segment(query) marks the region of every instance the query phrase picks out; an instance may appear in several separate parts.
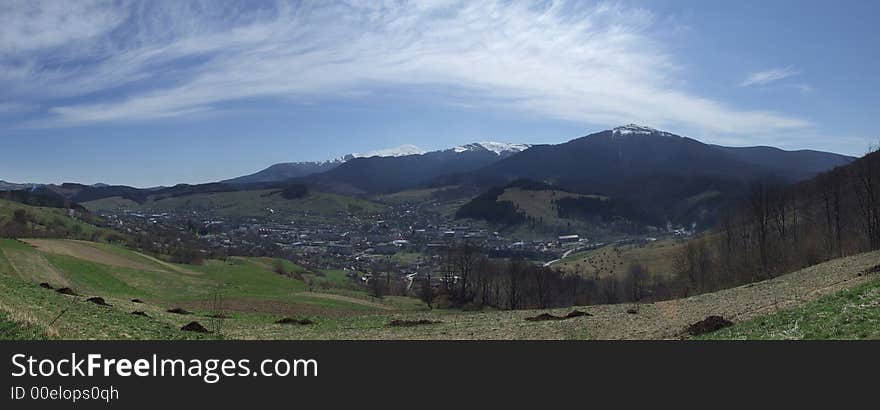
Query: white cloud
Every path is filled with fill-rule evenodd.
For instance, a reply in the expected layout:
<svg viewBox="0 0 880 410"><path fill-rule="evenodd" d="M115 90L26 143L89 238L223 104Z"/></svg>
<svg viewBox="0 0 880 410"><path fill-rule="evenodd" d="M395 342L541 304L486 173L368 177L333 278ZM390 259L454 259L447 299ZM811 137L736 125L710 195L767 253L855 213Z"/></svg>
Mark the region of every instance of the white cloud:
<svg viewBox="0 0 880 410"><path fill-rule="evenodd" d="M808 121L773 112L738 109L683 88L681 65L652 34L656 18L650 11L604 2L592 5L581 2L442 1L401 3L396 1L275 3L253 9L254 2L239 3L211 1L204 3L174 2L144 2L102 12L98 25L28 43L19 35L0 44L0 56L11 57L8 64L0 57L0 82L8 94L5 99L42 99L84 96L75 102L48 104L50 115L32 126L72 126L104 122L122 122L179 117L216 109L223 102L256 98L313 99L330 96L367 97L378 88L423 86L443 88L450 104L478 107L489 104L552 118L612 125L635 122L715 133L752 134L809 127ZM28 23L35 30L58 19L39 17ZM69 35L67 43L57 39Z"/></svg>
<svg viewBox="0 0 880 410"><path fill-rule="evenodd" d="M95 37L120 24L124 16L124 11L113 7L113 3L109 1L91 0L79 0L75 3L62 1L6 0L0 6L0 53L13 53L33 51L77 42Z"/></svg>
<svg viewBox="0 0 880 410"><path fill-rule="evenodd" d="M751 73L747 77L741 84L741 86L764 85L774 82L800 74L800 71L795 69L792 67L787 67L783 68L777 68Z"/></svg>

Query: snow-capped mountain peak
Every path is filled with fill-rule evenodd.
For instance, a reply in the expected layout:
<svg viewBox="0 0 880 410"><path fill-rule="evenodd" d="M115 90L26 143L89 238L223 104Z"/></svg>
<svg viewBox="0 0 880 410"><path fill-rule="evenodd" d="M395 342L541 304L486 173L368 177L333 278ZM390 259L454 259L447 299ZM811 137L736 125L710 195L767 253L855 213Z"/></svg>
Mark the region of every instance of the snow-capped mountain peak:
<svg viewBox="0 0 880 410"><path fill-rule="evenodd" d="M620 126L613 129L613 135L623 135L640 134L644 135L655 134L666 136L672 136L674 135L664 131L658 130L650 127L633 124L627 124L629 125Z"/></svg>
<svg viewBox="0 0 880 410"><path fill-rule="evenodd" d="M498 155L520 152L527 149L532 146L528 144L518 144L504 143L488 141L485 141L459 146L452 149L456 152L477 151L486 150L494 153Z"/></svg>
<svg viewBox="0 0 880 410"><path fill-rule="evenodd" d="M375 156L386 157L398 157L412 155L420 155L426 152L414 145L409 144L405 144L397 147L390 148L371 151L366 153L356 153L350 154L354 157L371 157Z"/></svg>

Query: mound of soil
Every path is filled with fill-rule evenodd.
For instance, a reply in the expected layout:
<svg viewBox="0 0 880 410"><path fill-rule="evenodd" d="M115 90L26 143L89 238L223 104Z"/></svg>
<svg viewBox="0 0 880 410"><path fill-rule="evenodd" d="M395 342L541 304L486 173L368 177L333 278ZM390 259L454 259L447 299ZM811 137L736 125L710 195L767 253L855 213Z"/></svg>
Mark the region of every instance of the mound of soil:
<svg viewBox="0 0 880 410"><path fill-rule="evenodd" d="M230 317L222 313L218 313L220 314L212 314L205 317L216 319L226 319Z"/></svg>
<svg viewBox="0 0 880 410"><path fill-rule="evenodd" d="M693 336L697 336L715 331L732 325L734 323L720 316L714 315L710 315L703 320L690 325L687 329L688 333Z"/></svg>
<svg viewBox="0 0 880 410"><path fill-rule="evenodd" d="M543 321L558 320L562 320L565 318L558 316L557 316L547 313L543 313L536 316L530 317L525 318L526 321Z"/></svg>
<svg viewBox="0 0 880 410"><path fill-rule="evenodd" d="M53 287L48 283L42 282L44 283L40 283L39 286L46 289L54 289L54 287Z"/></svg>
<svg viewBox="0 0 880 410"><path fill-rule="evenodd" d="M209 333L209 331L203 326L197 322L194 321L189 323L181 328L182 331L188 331L202 333Z"/></svg>
<svg viewBox="0 0 880 410"><path fill-rule="evenodd" d="M78 294L72 289L68 287L64 287L56 290L56 292L67 295L74 296L78 296Z"/></svg>
<svg viewBox="0 0 880 410"><path fill-rule="evenodd" d="M174 308L172 309L167 310L168 313L173 313L175 314L188 315L192 313L181 308Z"/></svg>
<svg viewBox="0 0 880 410"><path fill-rule="evenodd" d="M131 312L132 315L136 315L145 317L150 318L151 318L149 315L142 311L135 311Z"/></svg>
<svg viewBox="0 0 880 410"><path fill-rule="evenodd" d="M626 310L627 315L628 314L638 314L638 310L635 308L630 308Z"/></svg>
<svg viewBox="0 0 880 410"><path fill-rule="evenodd" d="M439 321L433 321L425 319L415 320L402 320L396 319L398 320L393 320L387 325L394 327L409 327L423 325L428 325L432 324L443 323Z"/></svg>
<svg viewBox="0 0 880 410"><path fill-rule="evenodd" d="M592 316L591 314L581 311L575 310L564 316L558 316L547 313L543 313L533 317L528 317L524 320L531 321L556 321L569 319L584 316Z"/></svg>
<svg viewBox="0 0 880 410"><path fill-rule="evenodd" d="M92 297L87 299L86 300L86 301L102 306L112 306L108 304L107 304L105 300L101 297Z"/></svg>
<svg viewBox="0 0 880 410"><path fill-rule="evenodd" d="M305 325L309 325L314 324L314 322L308 319L296 319L288 317L286 317L274 322L277 324L290 324Z"/></svg>
<svg viewBox="0 0 880 410"><path fill-rule="evenodd" d="M584 316L593 316L589 313L577 310L573 310L573 311L569 313L564 317L567 318L572 318Z"/></svg>
<svg viewBox="0 0 880 410"><path fill-rule="evenodd" d="M142 300L138 299L131 299L131 302L136 303L145 303Z"/></svg>

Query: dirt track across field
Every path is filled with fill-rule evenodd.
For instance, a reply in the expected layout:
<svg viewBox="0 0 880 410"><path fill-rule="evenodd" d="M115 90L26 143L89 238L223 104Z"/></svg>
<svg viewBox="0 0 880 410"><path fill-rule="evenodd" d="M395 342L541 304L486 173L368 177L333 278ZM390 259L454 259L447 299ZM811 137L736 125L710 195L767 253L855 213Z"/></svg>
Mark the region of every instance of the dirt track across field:
<svg viewBox="0 0 880 410"><path fill-rule="evenodd" d="M115 267L129 268L147 271L171 271L191 275L201 275L198 272L169 263L145 254L137 255L145 260L140 261L135 258L129 258L101 249L93 243L84 241L53 239L21 239L25 242L44 252L74 257L92 262Z"/></svg>
<svg viewBox="0 0 880 410"><path fill-rule="evenodd" d="M304 292L299 294L303 296L325 299L341 301L373 308L385 310L393 310L394 308L383 304L353 297L348 296L324 293Z"/></svg>
<svg viewBox="0 0 880 410"><path fill-rule="evenodd" d="M88 242L82 242L70 240L38 239L23 239L22 241L27 243L35 247L40 251L68 256L110 266L136 269L140 270L153 271L161 270L156 266L147 264L105 251L89 244Z"/></svg>
<svg viewBox="0 0 880 410"><path fill-rule="evenodd" d="M0 249L0 253L3 253L12 268L20 279L31 282L44 282L53 284L56 286L71 286L68 280L42 255L37 252L11 249Z"/></svg>

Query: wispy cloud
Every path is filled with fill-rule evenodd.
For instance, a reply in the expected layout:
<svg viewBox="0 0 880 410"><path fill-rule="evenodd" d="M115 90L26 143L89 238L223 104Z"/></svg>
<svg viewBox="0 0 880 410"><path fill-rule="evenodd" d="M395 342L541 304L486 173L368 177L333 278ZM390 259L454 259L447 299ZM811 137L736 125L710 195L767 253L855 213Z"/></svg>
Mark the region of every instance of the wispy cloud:
<svg viewBox="0 0 880 410"><path fill-rule="evenodd" d="M0 34L0 101L32 101L48 107L48 116L30 124L41 127L60 127L109 122L124 122L183 117L216 109L224 102L257 98L310 99L334 96L362 98L380 89L418 86L443 88L447 103L474 107L493 105L546 117L589 123L615 124L641 122L656 126L683 127L714 133L767 133L810 126L808 121L774 112L742 109L700 95L683 87L681 64L653 34L657 17L651 12L614 3L471 1L438 0L427 2L368 1L334 2L117 2L100 5L94 13L80 3L62 3L77 10L78 21L53 34L29 39L28 34L59 25L57 2L16 2L0 11L0 22L17 22ZM797 73L791 68L752 74L743 85L765 84Z"/></svg>
<svg viewBox="0 0 880 410"><path fill-rule="evenodd" d="M747 77L741 84L741 86L766 85L774 82L800 74L800 71L790 66L789 67L777 68L751 73Z"/></svg>
<svg viewBox="0 0 880 410"><path fill-rule="evenodd" d="M39 108L35 104L21 103L0 103L0 116L9 115L19 114L31 112Z"/></svg>
<svg viewBox="0 0 880 410"><path fill-rule="evenodd" d="M796 89L802 93L803 94L809 94L814 92L815 88L812 86L808 84L793 84L792 87Z"/></svg>

